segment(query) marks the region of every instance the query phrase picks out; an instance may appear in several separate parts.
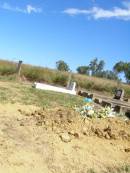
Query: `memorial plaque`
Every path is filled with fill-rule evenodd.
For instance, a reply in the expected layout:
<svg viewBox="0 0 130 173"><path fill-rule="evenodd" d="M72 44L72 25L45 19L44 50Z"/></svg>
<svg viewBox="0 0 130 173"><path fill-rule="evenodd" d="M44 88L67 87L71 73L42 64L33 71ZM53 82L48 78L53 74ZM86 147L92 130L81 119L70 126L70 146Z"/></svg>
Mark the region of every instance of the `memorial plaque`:
<svg viewBox="0 0 130 173"><path fill-rule="evenodd" d="M69 90L75 90L76 86L76 82L70 82L69 86L66 88Z"/></svg>
<svg viewBox="0 0 130 173"><path fill-rule="evenodd" d="M124 90L122 89L117 89L115 93L114 99L121 100L123 100L124 94Z"/></svg>

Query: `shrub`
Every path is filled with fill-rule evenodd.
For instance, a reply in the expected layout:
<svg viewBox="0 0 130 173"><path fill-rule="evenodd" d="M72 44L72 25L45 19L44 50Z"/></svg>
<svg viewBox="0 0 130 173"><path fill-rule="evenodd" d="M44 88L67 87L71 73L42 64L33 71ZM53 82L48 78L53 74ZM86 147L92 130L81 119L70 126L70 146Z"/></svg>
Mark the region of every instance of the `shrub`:
<svg viewBox="0 0 130 173"><path fill-rule="evenodd" d="M63 85L61 86L66 86L67 85L68 77L63 74L56 74L54 78L53 77L53 82L56 84Z"/></svg>
<svg viewBox="0 0 130 173"><path fill-rule="evenodd" d="M16 68L17 68L16 64L8 61L5 61L1 60L0 63L0 75L10 75L16 73Z"/></svg>

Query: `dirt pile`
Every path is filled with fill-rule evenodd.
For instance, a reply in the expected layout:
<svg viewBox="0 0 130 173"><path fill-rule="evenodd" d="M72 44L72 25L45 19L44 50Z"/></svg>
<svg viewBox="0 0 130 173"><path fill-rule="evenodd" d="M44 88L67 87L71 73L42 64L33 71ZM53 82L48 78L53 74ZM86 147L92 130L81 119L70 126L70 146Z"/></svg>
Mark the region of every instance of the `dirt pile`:
<svg viewBox="0 0 130 173"><path fill-rule="evenodd" d="M42 110L36 110L32 112L29 113L21 110L18 110L21 114L28 117L29 118L24 121L22 121L22 124L27 124L33 121L30 120L33 120L37 127L38 126L42 126L46 129L52 130L53 131L57 133L62 133L66 131L67 132L71 135L77 137L81 135L89 136L93 136L96 135L96 136L101 138L118 140L119 139L126 140L130 141L130 120L128 120L124 121L123 119L119 118L111 118L99 119L95 119L85 118L87 119L82 118L79 114L74 111L70 109L66 109L61 107L62 108L57 108Z"/></svg>
<svg viewBox="0 0 130 173"><path fill-rule="evenodd" d="M49 109L42 109L38 107L22 105L12 104L0 105L0 172L9 173L26 173L30 172L35 173L35 172L42 173L88 173L92 172L101 173L107 173L111 170L116 173L118 167L126 166L125 169L129 171L128 165L130 165L130 121L124 121L120 118L98 119L83 119L79 114L72 110L67 108L62 107L58 107Z"/></svg>

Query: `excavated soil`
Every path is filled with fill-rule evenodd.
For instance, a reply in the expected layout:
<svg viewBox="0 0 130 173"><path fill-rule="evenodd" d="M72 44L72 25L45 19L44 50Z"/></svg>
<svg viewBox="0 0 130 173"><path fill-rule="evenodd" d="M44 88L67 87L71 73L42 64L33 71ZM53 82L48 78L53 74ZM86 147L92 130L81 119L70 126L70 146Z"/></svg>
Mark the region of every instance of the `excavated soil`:
<svg viewBox="0 0 130 173"><path fill-rule="evenodd" d="M91 171L89 170L95 170L96 173L107 172L114 169L116 173L117 168L122 167L126 165L130 165L130 120L125 120L121 118L92 119L86 119L82 118L79 114L72 110L67 108L62 107L58 107L49 109L43 109L38 107L14 104L8 104L4 105L0 105L0 172L7 173L29 173L27 172L36 173L86 173Z"/></svg>

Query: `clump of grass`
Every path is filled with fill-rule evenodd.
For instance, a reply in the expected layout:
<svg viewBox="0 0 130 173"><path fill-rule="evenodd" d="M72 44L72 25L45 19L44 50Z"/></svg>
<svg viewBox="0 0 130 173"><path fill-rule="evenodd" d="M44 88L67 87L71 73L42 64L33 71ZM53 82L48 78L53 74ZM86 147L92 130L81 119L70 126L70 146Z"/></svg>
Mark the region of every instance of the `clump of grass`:
<svg viewBox="0 0 130 173"><path fill-rule="evenodd" d="M105 171L101 171L99 172L101 173L130 173L130 165L124 165L126 166L113 168L111 167L107 168L107 171L103 172ZM87 173L100 173L98 172L95 172L95 170L91 168L91 169L88 170Z"/></svg>
<svg viewBox="0 0 130 173"><path fill-rule="evenodd" d="M16 64L12 62L6 61L0 61L0 75L11 75L15 73L16 73Z"/></svg>
<svg viewBox="0 0 130 173"><path fill-rule="evenodd" d="M11 74L13 75L7 75L9 76L5 75L7 76L0 75L0 80L3 81L16 81L17 77L17 75L15 74Z"/></svg>
<svg viewBox="0 0 130 173"><path fill-rule="evenodd" d="M57 72L53 78L53 83L56 84L60 85L63 84L61 85L66 86L67 85L68 77L67 75L61 73L60 75L58 72Z"/></svg>
<svg viewBox="0 0 130 173"><path fill-rule="evenodd" d="M126 165L122 167L108 168L108 171L103 173L130 173L130 165Z"/></svg>
<svg viewBox="0 0 130 173"><path fill-rule="evenodd" d="M90 168L87 172L88 173L96 173L94 169Z"/></svg>
<svg viewBox="0 0 130 173"><path fill-rule="evenodd" d="M121 169L126 173L130 173L130 165L126 165Z"/></svg>

